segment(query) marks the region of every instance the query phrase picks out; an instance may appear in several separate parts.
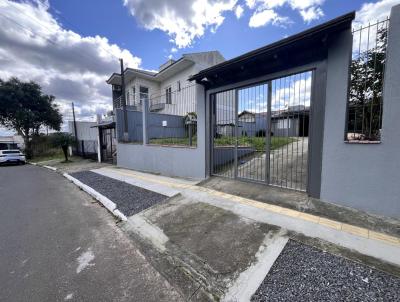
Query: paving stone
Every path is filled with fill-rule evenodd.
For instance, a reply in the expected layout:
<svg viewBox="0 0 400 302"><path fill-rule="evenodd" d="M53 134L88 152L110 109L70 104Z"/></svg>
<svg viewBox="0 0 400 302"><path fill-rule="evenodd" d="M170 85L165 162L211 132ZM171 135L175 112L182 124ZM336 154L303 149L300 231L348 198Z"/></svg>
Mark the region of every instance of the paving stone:
<svg viewBox="0 0 400 302"><path fill-rule="evenodd" d="M101 194L105 196L115 203L116 203L118 209L126 216L130 216L138 213L166 199L167 197L163 195L111 178L89 171L79 171L81 172L72 173L71 175L92 188Z"/></svg>
<svg viewBox="0 0 400 302"><path fill-rule="evenodd" d="M267 301L400 301L400 278L382 272L369 267L323 251L296 241L290 240L272 267L270 271L250 301L256 302Z"/></svg>

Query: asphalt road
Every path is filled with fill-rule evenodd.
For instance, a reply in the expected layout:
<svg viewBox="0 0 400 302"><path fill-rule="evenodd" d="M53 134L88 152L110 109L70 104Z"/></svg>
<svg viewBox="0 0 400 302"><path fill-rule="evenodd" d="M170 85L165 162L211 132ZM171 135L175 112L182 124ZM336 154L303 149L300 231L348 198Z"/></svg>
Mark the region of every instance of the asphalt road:
<svg viewBox="0 0 400 302"><path fill-rule="evenodd" d="M116 224L114 218L88 196L57 173L38 167L27 165L0 167L0 301L167 301L180 301L181 297L150 265Z"/></svg>

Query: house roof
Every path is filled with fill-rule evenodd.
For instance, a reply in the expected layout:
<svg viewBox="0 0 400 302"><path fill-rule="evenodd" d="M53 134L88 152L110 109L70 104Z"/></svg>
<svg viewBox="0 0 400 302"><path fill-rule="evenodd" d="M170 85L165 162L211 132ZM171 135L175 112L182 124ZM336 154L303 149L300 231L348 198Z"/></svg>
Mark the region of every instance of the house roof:
<svg viewBox="0 0 400 302"><path fill-rule="evenodd" d="M213 88L241 81L286 69L296 66L304 65L310 62L316 61L327 56L327 48L329 38L342 31L351 29L351 23L355 16L355 12L351 12L315 27L249 52L232 59L203 70L188 79L202 84L208 88ZM205 77L208 81L202 81Z"/></svg>
<svg viewBox="0 0 400 302"><path fill-rule="evenodd" d="M215 53L218 51L209 51L205 52L190 53L183 54L181 58L157 72L138 69L128 68L125 69L124 72L125 77L140 77L148 79L154 81L162 81L171 76L182 70L187 68L195 63L191 56L210 53ZM117 73L113 73L110 78L106 82L109 84L121 85L121 74Z"/></svg>
<svg viewBox="0 0 400 302"><path fill-rule="evenodd" d="M115 122L111 121L105 121L107 122L102 122L90 127L91 128L95 128L110 129L114 129L115 127Z"/></svg>

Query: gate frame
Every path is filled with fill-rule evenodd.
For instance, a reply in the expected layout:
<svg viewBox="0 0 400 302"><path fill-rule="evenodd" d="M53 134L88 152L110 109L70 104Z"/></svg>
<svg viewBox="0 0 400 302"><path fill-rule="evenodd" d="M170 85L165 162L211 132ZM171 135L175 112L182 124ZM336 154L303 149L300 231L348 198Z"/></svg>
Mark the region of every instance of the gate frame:
<svg viewBox="0 0 400 302"><path fill-rule="evenodd" d="M316 198L320 198L322 165L322 158L326 93L327 71L326 73L327 57L323 60L273 73L251 79L206 90L205 96L206 112L206 176L212 176L213 166L213 127L214 119L212 109L215 102L215 94L230 90L235 89L235 108L237 101L237 89L254 86L258 84L268 84L268 99L271 91L271 82L276 79L300 73L312 71L311 98L310 113L308 149L309 150L307 163L308 167L307 176L307 186L306 191L309 196ZM239 179L242 181L255 182L251 180ZM269 183L261 182L264 184L269 185ZM268 106L270 106L270 101L268 101ZM237 165L235 165L235 170L237 169ZM234 175L237 176L236 170ZM270 115L270 107L268 111ZM237 160L237 155L234 159ZM270 174L270 171L265 172Z"/></svg>

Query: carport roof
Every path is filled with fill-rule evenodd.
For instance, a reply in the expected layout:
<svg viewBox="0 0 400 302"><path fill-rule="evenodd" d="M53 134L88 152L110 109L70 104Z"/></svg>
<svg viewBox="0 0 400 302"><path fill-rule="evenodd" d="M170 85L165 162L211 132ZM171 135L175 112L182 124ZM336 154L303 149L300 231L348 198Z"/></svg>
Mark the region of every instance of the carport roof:
<svg viewBox="0 0 400 302"><path fill-rule="evenodd" d="M238 82L275 72L303 65L326 58L329 38L342 31L351 29L351 24L356 15L354 11L310 29L273 43L249 52L232 59L203 70L190 78L189 80L202 84L207 88L213 88Z"/></svg>

